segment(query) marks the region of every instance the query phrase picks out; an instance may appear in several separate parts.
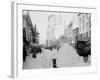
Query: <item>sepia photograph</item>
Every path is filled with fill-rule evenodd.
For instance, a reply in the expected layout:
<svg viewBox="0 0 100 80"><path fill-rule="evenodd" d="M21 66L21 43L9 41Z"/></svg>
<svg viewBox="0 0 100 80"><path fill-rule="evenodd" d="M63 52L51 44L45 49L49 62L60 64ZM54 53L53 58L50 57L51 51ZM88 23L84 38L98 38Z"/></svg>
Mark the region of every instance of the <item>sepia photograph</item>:
<svg viewBox="0 0 100 80"><path fill-rule="evenodd" d="M23 62L23 68L24 70L31 69L42 69L55 68L59 68L76 67L80 67L91 66L91 13L75 12L70 12L56 11L38 10L23 10L22 13L22 31L23 40L22 38L23 46L22 44L23 50Z"/></svg>

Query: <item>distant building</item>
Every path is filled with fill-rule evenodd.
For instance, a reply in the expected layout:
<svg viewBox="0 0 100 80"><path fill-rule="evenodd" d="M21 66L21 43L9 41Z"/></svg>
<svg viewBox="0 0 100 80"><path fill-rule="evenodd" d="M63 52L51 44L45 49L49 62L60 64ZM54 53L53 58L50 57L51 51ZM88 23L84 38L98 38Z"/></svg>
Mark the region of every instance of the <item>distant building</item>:
<svg viewBox="0 0 100 80"><path fill-rule="evenodd" d="M70 22L67 28L64 29L64 34L68 41L71 43L72 39L72 30L73 24L74 23Z"/></svg>
<svg viewBox="0 0 100 80"><path fill-rule="evenodd" d="M52 46L54 41L56 40L55 37L55 33L54 35L55 29L55 25L56 21L55 23L56 18L54 14L50 15L48 18L49 24L47 28L47 38L46 45L48 46Z"/></svg>
<svg viewBox="0 0 100 80"><path fill-rule="evenodd" d="M79 32L79 27L78 27L72 30L72 32L73 38L72 36L73 46L74 48L75 46L76 42L77 44Z"/></svg>

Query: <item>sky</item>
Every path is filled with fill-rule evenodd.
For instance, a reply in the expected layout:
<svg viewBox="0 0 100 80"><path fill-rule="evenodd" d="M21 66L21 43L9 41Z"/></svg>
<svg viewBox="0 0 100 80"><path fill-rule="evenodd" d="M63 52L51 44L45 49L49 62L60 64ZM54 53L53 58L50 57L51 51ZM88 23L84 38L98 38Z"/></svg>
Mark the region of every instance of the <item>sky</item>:
<svg viewBox="0 0 100 80"><path fill-rule="evenodd" d="M47 38L47 28L49 24L48 19L49 16L53 14L56 16L57 21L58 25L56 27L55 31L55 35L56 39L60 37L59 36L63 34L64 32L64 28L67 28L68 24L72 21L73 23L73 19L75 22L74 17L75 19L75 13L64 13L50 12L36 11L29 11L29 14L33 25L37 24L35 25L37 26L37 30L40 34L39 37L39 41L41 44L45 43L45 42ZM59 19L61 23L59 25ZM59 17L60 14L60 19Z"/></svg>

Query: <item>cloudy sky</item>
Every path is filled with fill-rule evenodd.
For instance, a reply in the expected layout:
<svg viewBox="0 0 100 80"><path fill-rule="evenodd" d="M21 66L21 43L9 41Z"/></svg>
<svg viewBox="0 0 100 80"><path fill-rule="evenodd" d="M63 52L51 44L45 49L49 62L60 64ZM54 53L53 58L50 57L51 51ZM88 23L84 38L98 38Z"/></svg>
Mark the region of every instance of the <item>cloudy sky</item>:
<svg viewBox="0 0 100 80"><path fill-rule="evenodd" d="M50 12L46 12L40 11L42 12L38 11L29 11L29 14L31 18L31 19L34 26L36 24L38 32L41 34L39 36L41 37L39 38L40 40L39 39L40 43L45 43L45 42L47 38L47 28L49 24L48 19L49 16L53 14L55 15L57 20L57 24L59 24L59 26L56 26L55 33L55 37L58 38L59 38L59 36L63 34L64 28L67 28L68 24L72 21L73 22L74 21L75 22L76 17L76 13L64 13ZM60 25L59 23L60 20Z"/></svg>

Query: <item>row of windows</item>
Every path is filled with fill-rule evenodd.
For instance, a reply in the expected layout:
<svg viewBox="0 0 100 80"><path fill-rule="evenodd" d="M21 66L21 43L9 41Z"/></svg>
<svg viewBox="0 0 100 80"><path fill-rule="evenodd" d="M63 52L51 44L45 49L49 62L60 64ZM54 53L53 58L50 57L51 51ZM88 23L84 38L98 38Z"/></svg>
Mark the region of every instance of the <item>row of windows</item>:
<svg viewBox="0 0 100 80"><path fill-rule="evenodd" d="M84 24L86 25L82 24L79 28L79 32L82 32L90 30L91 27L90 27L89 23Z"/></svg>
<svg viewBox="0 0 100 80"><path fill-rule="evenodd" d="M78 40L85 40L83 39L88 40L91 36L91 31L84 33L79 35L78 38Z"/></svg>
<svg viewBox="0 0 100 80"><path fill-rule="evenodd" d="M84 14L83 14L79 16L79 24L84 24L85 22L90 20L91 19L90 15Z"/></svg>

